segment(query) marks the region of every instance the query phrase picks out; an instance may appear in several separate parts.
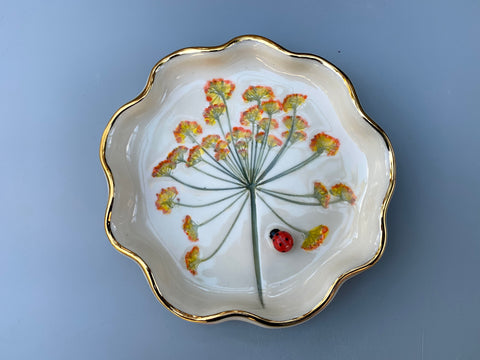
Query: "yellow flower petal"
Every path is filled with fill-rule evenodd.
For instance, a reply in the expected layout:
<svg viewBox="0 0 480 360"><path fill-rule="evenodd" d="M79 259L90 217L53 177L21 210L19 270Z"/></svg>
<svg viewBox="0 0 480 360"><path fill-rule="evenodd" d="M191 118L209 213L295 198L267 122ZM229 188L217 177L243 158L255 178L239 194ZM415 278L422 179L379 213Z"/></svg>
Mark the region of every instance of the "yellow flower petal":
<svg viewBox="0 0 480 360"><path fill-rule="evenodd" d="M315 135L311 140L310 147L313 152L321 153L326 152L328 156L332 156L336 154L339 148L340 144L339 140L323 132Z"/></svg>
<svg viewBox="0 0 480 360"><path fill-rule="evenodd" d="M222 79L223 78L218 78L207 82L204 88L204 91L206 95L206 99L213 105L222 104L224 103L223 99L228 100L231 96L236 86L231 81Z"/></svg>
<svg viewBox="0 0 480 360"><path fill-rule="evenodd" d="M198 246L194 246L190 251L186 253L185 258L185 262L187 270L191 272L192 276L197 274L197 268L201 261L200 262L199 255L199 250Z"/></svg>
<svg viewBox="0 0 480 360"><path fill-rule="evenodd" d="M327 226L323 225L319 225L309 231L307 236L303 242L301 246L304 250L309 251L313 250L319 247L323 242L328 234L329 230Z"/></svg>
<svg viewBox="0 0 480 360"><path fill-rule="evenodd" d="M340 198L340 199L349 203L352 205L356 202L356 197L352 189L348 186L342 183L340 183L335 185L330 189L330 193L335 196Z"/></svg>
<svg viewBox="0 0 480 360"><path fill-rule="evenodd" d="M176 165L176 163L167 159L157 164L159 165L155 166L152 172L152 177L159 177L167 175L171 173L171 171L175 169Z"/></svg>
<svg viewBox="0 0 480 360"><path fill-rule="evenodd" d="M177 126L173 133L174 133L175 138L178 143L184 143L187 136L194 136L202 133L203 131L202 127L196 122L194 121L181 121Z"/></svg>
<svg viewBox="0 0 480 360"><path fill-rule="evenodd" d="M271 87L263 86L249 86L242 95L242 99L243 98L245 102L250 102L254 101L259 102L263 100L271 99L275 96Z"/></svg>
<svg viewBox="0 0 480 360"><path fill-rule="evenodd" d="M177 189L174 187L167 187L169 188L165 188L161 189L161 192L156 194L157 198L156 202L155 202L157 209L162 211L165 214L169 214L175 205L174 201L178 193Z"/></svg>
<svg viewBox="0 0 480 360"><path fill-rule="evenodd" d="M183 230L187 236L188 236L189 240L194 242L198 241L198 226L192 219L190 215L186 215L186 216L183 221L183 227L182 225Z"/></svg>
<svg viewBox="0 0 480 360"><path fill-rule="evenodd" d="M295 109L295 110L304 103L307 97L307 95L299 94L290 94L285 97L283 104L283 110L286 112Z"/></svg>
<svg viewBox="0 0 480 360"><path fill-rule="evenodd" d="M196 145L190 149L188 158L186 162L186 166L189 167L193 166L200 162L202 158L202 156L204 152L200 145Z"/></svg>
<svg viewBox="0 0 480 360"><path fill-rule="evenodd" d="M313 194L314 196L320 203L324 208L327 208L330 200L330 195L326 187L320 182L314 182L314 190Z"/></svg>
<svg viewBox="0 0 480 360"><path fill-rule="evenodd" d="M222 114L225 113L226 108L224 104L222 103L220 104L213 104L207 107L204 111L203 116L205 121L207 125L214 125L219 119Z"/></svg>

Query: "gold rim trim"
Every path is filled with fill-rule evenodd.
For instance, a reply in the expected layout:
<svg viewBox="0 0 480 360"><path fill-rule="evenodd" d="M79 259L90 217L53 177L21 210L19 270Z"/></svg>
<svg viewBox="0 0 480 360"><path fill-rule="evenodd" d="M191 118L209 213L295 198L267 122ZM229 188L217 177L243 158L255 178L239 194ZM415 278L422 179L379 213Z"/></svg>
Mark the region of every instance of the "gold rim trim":
<svg viewBox="0 0 480 360"><path fill-rule="evenodd" d="M108 123L103 133L100 146L100 160L105 173L109 189L108 202L105 215L104 226L109 240L115 249L137 262L144 272L150 286L156 297L166 308L179 317L192 322L203 323L211 323L229 319L247 320L268 327L282 327L296 325L311 318L325 308L333 298L340 287L346 280L373 266L381 257L385 249L387 232L386 227L386 212L394 190L396 178L395 158L392 145L386 133L365 113L360 104L352 83L344 73L326 60L316 55L291 52L272 41L263 37L255 35L247 35L237 37L222 45L214 47L198 47L181 49L165 57L156 64L150 72L146 86L138 96L118 109ZM390 173L390 182L381 209L381 229L382 235L379 248L372 259L366 263L338 277L329 289L325 297L310 311L298 317L283 321L276 321L265 318L246 311L238 310L231 310L205 316L198 316L186 313L177 308L167 301L159 289L153 274L151 270L144 260L134 252L122 246L114 237L111 228L111 215L114 199L114 179L106 160L106 148L108 135L117 118L127 109L144 99L152 87L157 70L164 64L171 59L178 56L199 53L220 51L244 41L253 41L261 43L290 57L309 59L319 62L336 73L342 79L346 86L357 110L361 115L383 138L389 153Z"/></svg>

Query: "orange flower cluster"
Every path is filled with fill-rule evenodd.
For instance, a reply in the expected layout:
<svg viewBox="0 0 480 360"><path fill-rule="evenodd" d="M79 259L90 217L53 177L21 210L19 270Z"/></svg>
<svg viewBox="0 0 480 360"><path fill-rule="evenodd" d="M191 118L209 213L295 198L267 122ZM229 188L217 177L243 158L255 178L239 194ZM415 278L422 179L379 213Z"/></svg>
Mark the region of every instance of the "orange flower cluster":
<svg viewBox="0 0 480 360"><path fill-rule="evenodd" d="M290 137L290 141L292 144L297 142L304 141L306 140L307 136L307 135L304 131L298 130L293 132L291 139ZM289 134L289 131L284 131L286 132L282 132L282 137L287 138L288 138Z"/></svg>
<svg viewBox="0 0 480 360"><path fill-rule="evenodd" d="M303 250L309 251L313 250L319 247L324 241L327 235L328 235L329 229L327 226L323 225L319 225L308 232L307 236L303 242L301 246Z"/></svg>
<svg viewBox="0 0 480 360"><path fill-rule="evenodd" d="M270 120L269 118L262 118L258 123L259 127L266 131L267 128L270 122L270 130L279 128L279 124L277 120L273 119Z"/></svg>
<svg viewBox="0 0 480 360"><path fill-rule="evenodd" d="M234 127L233 126L232 133L227 133L225 137L228 142L232 142L232 137L234 141L241 139L250 140L252 136L252 134L251 130L243 128L244 127Z"/></svg>
<svg viewBox="0 0 480 360"><path fill-rule="evenodd" d="M204 93L205 91L207 101L211 103L212 105L223 104L225 100L229 100L235 88L234 83L228 80L225 80L221 78L217 78L207 82L204 88Z"/></svg>
<svg viewBox="0 0 480 360"><path fill-rule="evenodd" d="M186 216L183 221L183 230L188 237L189 240L194 242L198 241L198 226L192 219L190 215L186 215Z"/></svg>
<svg viewBox="0 0 480 360"><path fill-rule="evenodd" d="M251 102L253 101L260 102L265 99L273 99L274 95L273 91L271 87L263 86L250 86L244 91L245 92L241 95L245 102Z"/></svg>
<svg viewBox="0 0 480 360"><path fill-rule="evenodd" d="M220 139L220 136L215 134L211 135L208 135L202 139L202 143L201 143L203 148L208 149L215 146Z"/></svg>
<svg viewBox="0 0 480 360"><path fill-rule="evenodd" d="M261 106L264 112L270 115L270 116L281 111L282 109L282 103L277 100L268 100L270 101L265 101L261 103Z"/></svg>
<svg viewBox="0 0 480 360"><path fill-rule="evenodd" d="M247 109L246 111L242 112L240 119L240 123L245 126L247 126L251 124L252 123L256 123L261 120L263 112L263 110L258 107L258 104Z"/></svg>
<svg viewBox="0 0 480 360"><path fill-rule="evenodd" d="M310 147L313 152L321 153L326 152L328 156L332 156L336 154L339 148L340 144L339 140L323 132L315 135L311 140Z"/></svg>
<svg viewBox="0 0 480 360"><path fill-rule="evenodd" d="M291 94L286 96L283 102L283 109L286 113L287 112L291 110L295 110L304 103L307 97L307 95L299 94Z"/></svg>
<svg viewBox="0 0 480 360"><path fill-rule="evenodd" d="M202 133L203 131L202 127L196 122L194 121L181 121L177 126L173 133L178 144L179 143L184 143L187 136L194 136Z"/></svg>
<svg viewBox="0 0 480 360"><path fill-rule="evenodd" d="M283 122L287 128L287 129L291 129L293 125L293 130L303 130L310 126L309 125L307 121L302 117L301 116L297 116L295 117L295 121L293 121L292 116L287 116L283 118Z"/></svg>
<svg viewBox="0 0 480 360"><path fill-rule="evenodd" d="M157 198L156 202L155 202L157 209L162 211L164 214L168 214L172 212L171 211L175 204L174 200L178 194L177 188L173 187L169 187L161 189L161 192L156 194Z"/></svg>
<svg viewBox="0 0 480 360"><path fill-rule="evenodd" d="M281 146L283 143L280 139L273 135L268 135L267 139L266 144L271 148L278 146ZM265 132L260 132L256 135L255 140L259 143L263 142L264 136L265 136Z"/></svg>
<svg viewBox="0 0 480 360"><path fill-rule="evenodd" d="M194 246L190 251L186 253L185 258L185 262L187 270L193 275L197 275L197 268L201 261L200 262L199 255L199 250L198 246Z"/></svg>
<svg viewBox="0 0 480 360"><path fill-rule="evenodd" d="M221 103L219 104L213 104L207 107L204 111L203 116L205 121L207 125L213 125L218 121L219 121L220 116L224 113L226 109L225 104Z"/></svg>
<svg viewBox="0 0 480 360"><path fill-rule="evenodd" d="M186 166L189 167L193 166L200 162L202 158L202 156L204 152L200 145L196 145L189 150L189 154L188 158L186 162Z"/></svg>
<svg viewBox="0 0 480 360"><path fill-rule="evenodd" d="M326 187L320 182L314 182L314 188L313 195L320 203L324 208L327 208L330 200L330 195Z"/></svg>
<svg viewBox="0 0 480 360"><path fill-rule="evenodd" d="M167 159L162 161L156 166L155 166L152 172L152 177L159 177L167 175L171 173L171 171L175 169L176 165L176 163Z"/></svg>
<svg viewBox="0 0 480 360"><path fill-rule="evenodd" d="M243 140L240 140L236 142L235 147L237 148L239 155L246 159L248 156L248 144L247 142Z"/></svg>
<svg viewBox="0 0 480 360"><path fill-rule="evenodd" d="M335 185L330 189L330 193L335 196L340 198L340 199L349 203L352 205L356 202L356 197L352 189L348 186L342 183L340 183Z"/></svg>
<svg viewBox="0 0 480 360"><path fill-rule="evenodd" d="M167 160L168 160L177 164L180 162L184 162L185 161L184 156L188 151L188 148L184 146L181 145L172 150L167 156Z"/></svg>
<svg viewBox="0 0 480 360"><path fill-rule="evenodd" d="M214 154L216 161L225 160L229 153L228 144L226 141L222 140L221 140L219 141L218 141L215 147L215 154Z"/></svg>

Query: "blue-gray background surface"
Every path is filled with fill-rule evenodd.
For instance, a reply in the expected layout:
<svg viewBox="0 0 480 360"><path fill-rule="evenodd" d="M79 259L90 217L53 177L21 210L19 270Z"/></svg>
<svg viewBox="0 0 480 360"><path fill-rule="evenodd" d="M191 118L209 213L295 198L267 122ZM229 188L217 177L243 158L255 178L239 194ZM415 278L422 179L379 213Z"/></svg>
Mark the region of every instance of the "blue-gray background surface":
<svg viewBox="0 0 480 360"><path fill-rule="evenodd" d="M1 122L0 235L0 359L238 359L243 358L282 359L480 359L480 237L480 160L480 85L480 1L245 1L77 1L15 1L2 1L0 9L0 116ZM270 330L235 321L209 326L189 323L172 315L157 302L137 264L113 250L103 230L103 215L108 191L97 153L101 135L112 113L142 90L150 70L159 59L181 47L218 45L247 32L266 36L292 51L316 53L340 67L353 81L364 109L388 134L396 150L398 169L397 186L388 215L389 238L385 254L377 266L347 282L330 305L314 319L294 328Z"/></svg>

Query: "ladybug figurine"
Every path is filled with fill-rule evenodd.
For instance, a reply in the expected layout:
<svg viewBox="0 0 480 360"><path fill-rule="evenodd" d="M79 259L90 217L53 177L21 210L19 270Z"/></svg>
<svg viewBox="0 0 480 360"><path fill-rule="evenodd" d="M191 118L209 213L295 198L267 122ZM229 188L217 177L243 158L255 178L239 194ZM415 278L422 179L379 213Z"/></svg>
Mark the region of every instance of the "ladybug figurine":
<svg viewBox="0 0 480 360"><path fill-rule="evenodd" d="M291 250L293 246L293 238L290 233L289 233L285 231L281 231L278 229L273 229L270 233L270 238L272 239L275 249L280 252L287 252Z"/></svg>

